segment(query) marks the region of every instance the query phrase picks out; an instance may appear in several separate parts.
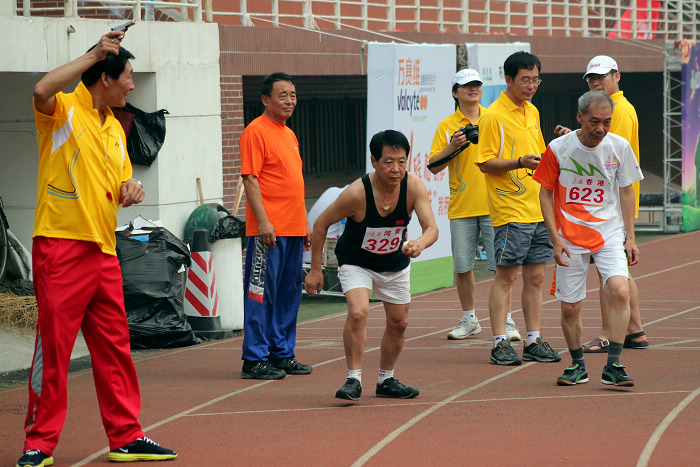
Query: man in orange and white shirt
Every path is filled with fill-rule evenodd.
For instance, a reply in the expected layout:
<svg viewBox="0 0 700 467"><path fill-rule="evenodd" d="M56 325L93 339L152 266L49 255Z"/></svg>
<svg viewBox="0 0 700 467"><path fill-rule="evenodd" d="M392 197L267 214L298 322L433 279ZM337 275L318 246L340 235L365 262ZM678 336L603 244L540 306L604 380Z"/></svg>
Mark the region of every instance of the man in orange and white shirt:
<svg viewBox="0 0 700 467"><path fill-rule="evenodd" d="M610 317L610 343L607 362L602 375L602 383L620 386L633 386L635 381L626 374L620 359L630 314L628 266L638 263L639 254L634 235L635 196L632 184L643 177L631 146L624 138L609 132L614 105L608 93L601 91L590 91L579 98L577 118L582 127L551 142L532 178L542 185L540 200L543 215L553 246L553 255L557 264L555 296L561 300L562 327L573 363L556 382L560 385L570 385L588 382L588 376L583 355L582 338L581 303L586 294L586 279L590 257L593 256L604 283L604 287L613 299Z"/></svg>
<svg viewBox="0 0 700 467"><path fill-rule="evenodd" d="M590 90L604 91L609 94L614 104L610 132L625 138L631 146L638 162L640 161L639 135L639 125L636 111L633 105L628 101L620 87L621 74L617 62L611 57L604 55L600 55L591 59L588 63L584 77ZM630 277L630 321L624 343L624 348L634 348L639 349L648 347L649 343L642 325L638 288L631 274ZM602 321L599 336L584 345L584 353L605 353L609 344L608 319L610 312L610 298L602 289L602 278L601 285L600 300ZM633 187L635 194L635 220L638 216L639 204L640 182L634 182ZM570 132L568 128L558 126L555 130L556 135L562 135Z"/></svg>

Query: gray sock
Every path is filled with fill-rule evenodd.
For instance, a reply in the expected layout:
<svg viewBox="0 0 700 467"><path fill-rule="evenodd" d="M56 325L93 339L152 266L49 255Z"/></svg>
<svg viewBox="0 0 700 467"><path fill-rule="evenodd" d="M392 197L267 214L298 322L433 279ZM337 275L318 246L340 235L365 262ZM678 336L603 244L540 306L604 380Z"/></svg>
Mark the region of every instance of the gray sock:
<svg viewBox="0 0 700 467"><path fill-rule="evenodd" d="M620 363L620 360L623 347L623 343L618 343L610 341L610 344L608 350L607 365L611 365L613 363Z"/></svg>
<svg viewBox="0 0 700 467"><path fill-rule="evenodd" d="M583 350L582 346L577 349L573 350L569 349L570 354L572 358L572 366L576 364L578 364L583 367L585 368L585 363Z"/></svg>

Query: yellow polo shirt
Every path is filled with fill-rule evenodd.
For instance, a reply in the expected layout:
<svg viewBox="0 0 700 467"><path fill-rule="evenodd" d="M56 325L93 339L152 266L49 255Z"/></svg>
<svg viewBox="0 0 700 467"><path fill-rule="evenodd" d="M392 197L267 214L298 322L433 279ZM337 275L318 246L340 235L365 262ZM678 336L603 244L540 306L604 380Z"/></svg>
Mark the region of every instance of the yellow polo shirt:
<svg viewBox="0 0 700 467"><path fill-rule="evenodd" d="M546 148L541 130L539 113L536 107L526 101L520 109L503 91L498 99L491 104L480 120L480 132L476 163L480 164L493 158L508 159L517 159L527 154L543 154ZM534 223L543 221L539 200L540 184L533 180L529 169L519 169L501 173L484 173L487 188L490 215L494 227L513 222L520 223Z"/></svg>
<svg viewBox="0 0 700 467"><path fill-rule="evenodd" d="M639 129L638 118L635 109L629 101L624 96L622 90L611 95L614 105L611 122L610 132L621 136L627 140L632 147L634 153L638 163L640 162L639 147ZM640 186L640 181L632 183L635 195L635 218L638 218Z"/></svg>
<svg viewBox="0 0 700 467"><path fill-rule="evenodd" d="M450 198L447 218L452 219L481 216L489 214L485 180L484 175L474 163L478 153L478 145L470 144L466 149L448 163ZM474 123L461 113L459 106L454 113L441 121L435 133L431 148L431 157L441 152L449 143L450 139L455 132L470 123L477 126L486 109L479 104L480 116Z"/></svg>
<svg viewBox="0 0 700 467"><path fill-rule="evenodd" d="M34 107L39 149L38 198L35 216L33 236L39 236L96 242L104 253L116 256L116 240L114 231L116 227L121 184L132 176L132 169L126 148L126 138L121 125L109 109L105 109L106 119L103 126L97 110L93 108L92 96L81 81L73 93L56 93L56 107L53 115L45 115Z"/></svg>

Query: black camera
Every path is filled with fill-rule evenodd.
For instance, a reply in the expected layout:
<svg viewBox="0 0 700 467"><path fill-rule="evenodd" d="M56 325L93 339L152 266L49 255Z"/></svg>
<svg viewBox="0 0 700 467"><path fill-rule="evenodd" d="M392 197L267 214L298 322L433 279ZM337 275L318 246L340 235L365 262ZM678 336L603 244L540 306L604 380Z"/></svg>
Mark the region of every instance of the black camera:
<svg viewBox="0 0 700 467"><path fill-rule="evenodd" d="M474 144L478 144L478 126L472 124L468 124L464 127L457 131L462 132L470 143Z"/></svg>
<svg viewBox="0 0 700 467"><path fill-rule="evenodd" d="M471 144L478 144L478 125L468 124L466 126L458 130L452 135L452 139L461 132L467 137L467 142L463 146L447 156L428 164L426 168L430 169L447 163L456 157Z"/></svg>

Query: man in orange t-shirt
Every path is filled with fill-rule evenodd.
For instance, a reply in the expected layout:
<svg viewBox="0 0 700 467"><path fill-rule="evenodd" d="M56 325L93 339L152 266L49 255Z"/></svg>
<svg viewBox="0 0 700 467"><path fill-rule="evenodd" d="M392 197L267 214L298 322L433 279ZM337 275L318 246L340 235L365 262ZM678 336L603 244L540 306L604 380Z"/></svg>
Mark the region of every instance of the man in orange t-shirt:
<svg viewBox="0 0 700 467"><path fill-rule="evenodd" d="M241 376L246 379L282 379L288 374L310 374L313 368L295 360L296 324L302 289L302 253L311 247L311 235L305 205L302 163L295 133L285 125L296 107L296 91L292 77L284 73L275 73L264 78L262 84L262 101L265 108L264 113L249 124L243 132L240 139L241 173L247 196L246 229L248 238L246 256L244 287L244 339L242 347L243 366Z"/></svg>

